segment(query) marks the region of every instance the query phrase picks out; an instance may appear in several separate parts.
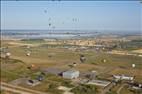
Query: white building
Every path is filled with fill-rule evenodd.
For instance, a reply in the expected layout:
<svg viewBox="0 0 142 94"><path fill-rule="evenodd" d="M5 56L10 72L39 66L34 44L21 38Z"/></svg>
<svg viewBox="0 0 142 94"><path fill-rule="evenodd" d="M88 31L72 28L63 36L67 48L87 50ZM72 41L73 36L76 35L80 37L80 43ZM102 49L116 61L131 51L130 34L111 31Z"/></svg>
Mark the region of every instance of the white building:
<svg viewBox="0 0 142 94"><path fill-rule="evenodd" d="M107 86L112 82L100 80L92 80L90 81L86 84L90 84L99 86L106 87Z"/></svg>
<svg viewBox="0 0 142 94"><path fill-rule="evenodd" d="M63 72L63 78L74 79L75 79L79 77L79 73L81 72L74 70L67 70L69 71Z"/></svg>
<svg viewBox="0 0 142 94"><path fill-rule="evenodd" d="M133 80L134 78L134 77L122 75L113 75L114 78L120 80Z"/></svg>

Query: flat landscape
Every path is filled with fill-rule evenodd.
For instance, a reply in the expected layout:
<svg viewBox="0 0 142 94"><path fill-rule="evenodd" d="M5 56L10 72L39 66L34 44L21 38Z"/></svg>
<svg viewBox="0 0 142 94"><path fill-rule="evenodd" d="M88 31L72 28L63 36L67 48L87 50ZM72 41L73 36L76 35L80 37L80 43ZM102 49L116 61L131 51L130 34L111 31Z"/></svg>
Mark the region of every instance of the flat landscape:
<svg viewBox="0 0 142 94"><path fill-rule="evenodd" d="M28 41L18 40L3 40L2 43L2 47L0 48L5 48L5 50L2 50L11 53L10 57L9 58L5 58L5 54L1 50L1 80L2 82L11 83L17 83L12 81L20 78L27 77L31 79L35 79L36 77L42 70L50 68L62 70L66 71L67 70L76 70L80 71L80 75L87 72L96 71L97 73L97 79L105 80L109 81L113 81L113 75L124 75L136 77L134 79L134 81L138 83L142 83L142 57L139 56L140 54L141 49L139 48L140 51L136 50L126 51L128 50L122 50L120 51L126 53L131 52L133 52L139 54L137 55L117 54L116 49L115 50L115 54L112 50L113 53L107 53L109 52L103 49L97 51L95 47L89 47L85 46L82 50L80 46L75 46L64 44L60 40L61 44L50 44L51 42L39 40L32 40ZM48 92L52 94L60 94L55 92L57 91L62 94L64 91L57 88L59 86L73 87L77 85L74 81L72 81L69 79L65 79L60 76L57 76L49 73L45 76L45 80L44 80L38 85L33 87L29 86L23 82L18 84L19 85L23 87L28 87L32 89L44 92ZM126 90L122 90L119 92L128 92L124 94L136 94L129 90L127 86L125 86ZM112 88L112 92L118 90L121 86L121 84ZM83 63L80 60L80 55L84 55L86 59ZM101 94L102 89L98 86L98 94ZM30 51L30 55L28 57L27 53L27 50ZM33 69L29 69L27 68L33 65ZM74 63L76 63L76 66L70 66ZM135 64L135 67L132 67L132 64ZM50 88L50 85L54 86ZM81 94L79 93L74 93L77 94ZM80 79L82 79L81 76ZM124 93L119 93L122 94Z"/></svg>
<svg viewBox="0 0 142 94"><path fill-rule="evenodd" d="M142 16L141 18L142 10L142 0L70 0L3 0L0 2L1 7L0 48L0 94L142 94L142 22Z"/></svg>

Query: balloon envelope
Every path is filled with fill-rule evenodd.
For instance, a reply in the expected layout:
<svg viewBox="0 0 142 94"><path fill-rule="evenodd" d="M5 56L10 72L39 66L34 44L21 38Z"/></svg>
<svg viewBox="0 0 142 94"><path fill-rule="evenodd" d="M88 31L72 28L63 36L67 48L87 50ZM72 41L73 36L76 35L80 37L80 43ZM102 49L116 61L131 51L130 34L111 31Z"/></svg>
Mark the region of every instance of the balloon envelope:
<svg viewBox="0 0 142 94"><path fill-rule="evenodd" d="M135 64L132 64L133 69L135 66Z"/></svg>

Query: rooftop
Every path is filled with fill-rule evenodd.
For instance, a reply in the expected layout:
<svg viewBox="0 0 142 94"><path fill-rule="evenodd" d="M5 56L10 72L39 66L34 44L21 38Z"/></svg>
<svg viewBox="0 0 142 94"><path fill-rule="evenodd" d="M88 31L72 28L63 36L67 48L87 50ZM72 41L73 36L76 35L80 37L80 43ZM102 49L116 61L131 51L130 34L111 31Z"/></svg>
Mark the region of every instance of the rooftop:
<svg viewBox="0 0 142 94"><path fill-rule="evenodd" d="M76 70L67 70L69 71L65 71L65 73L71 73L69 74L76 72L80 72Z"/></svg>

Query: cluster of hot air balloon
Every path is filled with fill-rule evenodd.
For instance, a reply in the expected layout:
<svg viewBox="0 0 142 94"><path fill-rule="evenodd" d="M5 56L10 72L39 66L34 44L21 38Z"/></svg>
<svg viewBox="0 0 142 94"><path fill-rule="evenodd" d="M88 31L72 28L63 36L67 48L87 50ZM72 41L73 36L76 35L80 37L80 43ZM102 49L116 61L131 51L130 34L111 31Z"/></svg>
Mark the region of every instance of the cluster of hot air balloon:
<svg viewBox="0 0 142 94"><path fill-rule="evenodd" d="M73 18L72 21L75 22L79 21L79 19L75 18Z"/></svg>
<svg viewBox="0 0 142 94"><path fill-rule="evenodd" d="M49 28L55 29L56 27L53 25L51 17L49 17L48 21L49 23L48 24ZM79 22L79 19L77 18L72 18L71 21L74 22ZM46 15L48 13L47 9L45 9L44 12ZM62 23L63 24L65 24L64 20Z"/></svg>

